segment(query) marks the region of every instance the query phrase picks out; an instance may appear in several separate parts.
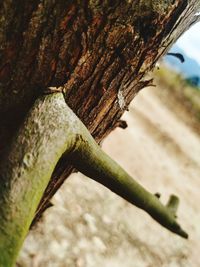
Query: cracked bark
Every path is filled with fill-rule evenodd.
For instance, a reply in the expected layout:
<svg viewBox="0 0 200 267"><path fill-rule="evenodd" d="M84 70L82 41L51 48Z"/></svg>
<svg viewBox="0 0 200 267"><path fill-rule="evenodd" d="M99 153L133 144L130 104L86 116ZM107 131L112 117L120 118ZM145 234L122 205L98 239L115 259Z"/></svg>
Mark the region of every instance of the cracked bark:
<svg viewBox="0 0 200 267"><path fill-rule="evenodd" d="M153 68L156 61L169 49L172 44L194 21L194 16L200 5L198 1L138 1L80 1L76 0L60 1L44 1L37 0L33 1L15 1L1 0L0 5L0 122L1 127L0 140L0 158L8 148L10 141L23 119L35 100L41 93L43 89L49 86L65 86L65 100L72 109L84 123L97 141L99 142L114 129L117 122L131 101L140 89L148 85L148 81L145 81L144 75ZM72 170L72 166L67 163L64 156L57 165L38 209L37 219L49 204L49 200L67 177ZM118 97L119 89L122 94L124 103L123 109L119 108Z"/></svg>

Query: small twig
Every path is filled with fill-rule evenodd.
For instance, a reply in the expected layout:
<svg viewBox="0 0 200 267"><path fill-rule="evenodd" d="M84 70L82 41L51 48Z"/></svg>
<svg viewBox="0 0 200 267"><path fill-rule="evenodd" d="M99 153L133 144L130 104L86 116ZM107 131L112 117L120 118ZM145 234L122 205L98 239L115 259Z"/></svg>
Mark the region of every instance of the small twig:
<svg viewBox="0 0 200 267"><path fill-rule="evenodd" d="M118 128L126 129L128 126L127 122L124 120L118 120L116 124L115 123L115 127L120 127Z"/></svg>
<svg viewBox="0 0 200 267"><path fill-rule="evenodd" d="M178 197L175 195L171 195L166 206L176 218L177 209L178 211L179 202L180 202Z"/></svg>

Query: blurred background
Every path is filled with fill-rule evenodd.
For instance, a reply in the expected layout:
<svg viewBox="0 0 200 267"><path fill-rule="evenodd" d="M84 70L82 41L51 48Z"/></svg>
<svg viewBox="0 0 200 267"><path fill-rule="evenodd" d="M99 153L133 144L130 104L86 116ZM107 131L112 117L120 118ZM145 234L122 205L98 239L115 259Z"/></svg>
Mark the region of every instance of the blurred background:
<svg viewBox="0 0 200 267"><path fill-rule="evenodd" d="M200 24L196 24L178 40L169 52L181 54L184 58L183 64L177 57L166 55L159 64L159 68L153 74L155 87L146 88L139 93L132 103L129 110L122 118L128 123L128 128L114 130L103 143L103 149L144 186L153 193L161 192L161 202L166 202L170 194L174 193L180 197L180 205L178 213L178 219L182 226L189 234L189 240L185 240L167 231L150 218L147 214L128 203L99 184L80 174L74 174L69 177L52 201L55 206L46 211L42 220L35 229L31 231L25 242L18 261L17 267L98 267L102 266L117 267L166 267L195 267L200 266L200 195L199 191L200 185L200 51Z"/></svg>

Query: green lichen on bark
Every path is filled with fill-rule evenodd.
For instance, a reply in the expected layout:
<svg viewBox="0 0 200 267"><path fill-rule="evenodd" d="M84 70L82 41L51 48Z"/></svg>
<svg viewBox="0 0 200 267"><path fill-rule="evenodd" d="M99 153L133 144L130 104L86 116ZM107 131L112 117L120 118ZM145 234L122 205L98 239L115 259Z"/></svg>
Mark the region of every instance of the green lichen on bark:
<svg viewBox="0 0 200 267"><path fill-rule="evenodd" d="M5 157L0 166L0 222L0 267L8 267L13 266L19 250L26 235L33 218L39 202L48 183L52 173L59 159L63 153L69 153L74 149L76 128L77 128L76 120L73 115L73 112L67 109L62 95L56 93L55 95L43 97L37 101L25 120L11 146L10 151Z"/></svg>

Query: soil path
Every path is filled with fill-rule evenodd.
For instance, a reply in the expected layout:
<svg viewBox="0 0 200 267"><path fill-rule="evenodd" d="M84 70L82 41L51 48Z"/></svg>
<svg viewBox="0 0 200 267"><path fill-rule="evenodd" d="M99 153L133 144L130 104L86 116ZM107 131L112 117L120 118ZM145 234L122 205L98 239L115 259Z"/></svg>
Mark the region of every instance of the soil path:
<svg viewBox="0 0 200 267"><path fill-rule="evenodd" d="M152 192L158 192L162 195L161 199L164 203L172 192L177 194L181 200L178 214L179 220L190 236L189 240L184 240L172 234L153 221L149 216L112 193L102 186L81 175L72 175L66 182L54 198L53 202L55 206L47 211L43 222L35 232L29 234L20 257L18 266L25 267L120 267L200 267L200 139L173 111L168 109L159 98L154 89L147 88L139 94L124 117L129 127L125 130L117 129L104 141L103 148L135 178Z"/></svg>

